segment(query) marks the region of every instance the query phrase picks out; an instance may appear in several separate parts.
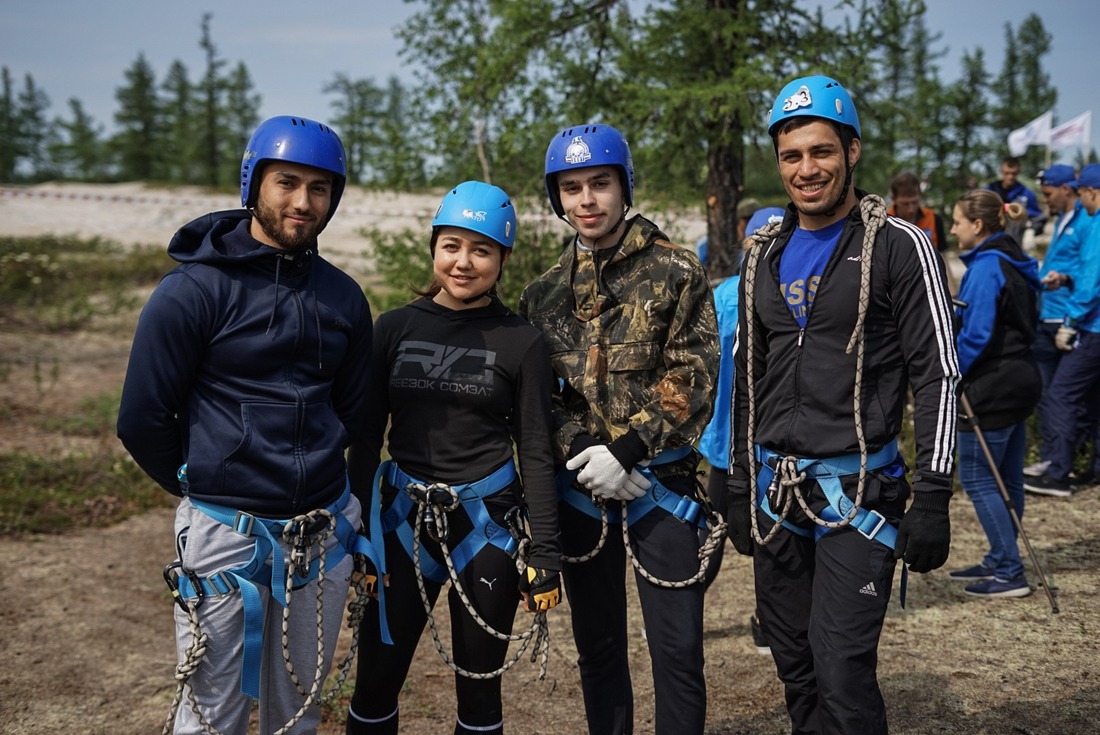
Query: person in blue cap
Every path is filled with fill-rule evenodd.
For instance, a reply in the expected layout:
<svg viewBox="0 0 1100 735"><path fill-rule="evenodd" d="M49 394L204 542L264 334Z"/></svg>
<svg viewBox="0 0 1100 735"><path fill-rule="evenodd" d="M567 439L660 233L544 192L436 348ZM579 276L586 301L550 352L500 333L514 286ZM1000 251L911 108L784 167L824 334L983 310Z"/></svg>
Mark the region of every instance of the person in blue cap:
<svg viewBox="0 0 1100 735"><path fill-rule="evenodd" d="M776 98L768 121L779 174L790 201L783 221L756 232L742 267L734 372L731 460L729 468L729 532L737 552L753 556L757 606L784 691L794 733L887 733L886 707L877 679L878 646L898 559L911 571L926 573L945 564L950 550L949 502L952 497L958 369L945 264L921 228L887 214L883 199L856 189L852 180L862 152L860 121L849 93L838 81L825 76L808 76L788 82ZM911 388L916 452L911 485L906 476L910 465L897 446Z"/></svg>
<svg viewBox="0 0 1100 735"><path fill-rule="evenodd" d="M501 680L518 602L530 612L548 611L560 601L557 501L550 433L550 406L553 378L546 344L540 332L506 307L497 296L497 284L516 243L516 211L510 198L501 188L476 180L455 185L443 198L433 219L429 247L433 265L432 282L410 303L381 315L376 324L366 431L348 453L351 485L369 499L372 544L385 546L384 588L377 605L369 605L362 623L357 675L346 724L347 735L394 735L399 732L399 697L431 609L447 581L457 707L453 735L492 735L504 732ZM522 576L516 562L522 516L529 516L531 535ZM382 605L394 644L388 646L378 635ZM381 462L384 445L392 460ZM380 516L379 539L373 519Z"/></svg>
<svg viewBox="0 0 1100 735"><path fill-rule="evenodd" d="M1081 247L1091 218L1078 198L1076 173L1073 167L1065 164L1054 164L1041 172L1039 178L1042 193L1050 214L1055 217L1053 235L1043 257L1039 273L1044 289L1040 296L1040 320L1034 346L1034 352L1042 380L1043 394L1036 411L1039 434L1039 460L1023 469L1025 476L1040 478L1050 465L1048 458L1054 438L1052 429L1059 422L1050 413L1050 386L1064 352L1055 345L1056 332L1062 325L1068 303L1073 297L1075 279L1083 264ZM1096 434L1096 419L1092 418L1085 425L1075 428L1079 444ZM1040 494L1067 496L1070 490L1052 486L1040 488ZM1100 416L1100 404L1088 413L1092 417Z"/></svg>
<svg viewBox="0 0 1100 735"><path fill-rule="evenodd" d="M325 124L299 117L280 116L261 122L246 146L241 165L241 209L209 213L178 230L167 250L180 264L162 279L140 314L124 383L117 427L120 439L143 470L180 500L174 525L178 558L164 573L179 604L175 612L179 676L191 691L174 716L176 735L217 732L243 735L256 698L261 732L313 733L322 715L316 686L327 676L341 626L362 506L348 488L344 450L360 434L368 398L367 374L371 350L372 318L361 286L318 254L318 238L336 212L346 185L346 155L337 134Z"/></svg>
<svg viewBox="0 0 1100 735"><path fill-rule="evenodd" d="M1100 206L1100 164L1093 163L1083 167L1076 181L1077 194L1088 219L1080 228L1085 231L1080 247L1079 269L1065 285L1072 287L1061 309L1061 320L1054 337L1056 348L1064 353L1057 366L1044 401L1051 439L1047 453L1041 458L1049 463L1040 477L1025 477L1025 488L1034 493L1068 497L1072 495L1071 474L1080 440L1080 426L1088 423L1100 386L1100 256L1100 228L1096 221L1096 213ZM1091 481L1100 473L1100 453L1093 458L1093 467L1086 474Z"/></svg>

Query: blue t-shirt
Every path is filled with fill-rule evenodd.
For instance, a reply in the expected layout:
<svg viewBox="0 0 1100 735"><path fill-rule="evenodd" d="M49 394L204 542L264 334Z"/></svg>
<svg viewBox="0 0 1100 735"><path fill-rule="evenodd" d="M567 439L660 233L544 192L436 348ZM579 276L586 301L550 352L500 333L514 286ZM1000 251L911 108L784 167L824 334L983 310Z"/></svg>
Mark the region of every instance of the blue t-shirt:
<svg viewBox="0 0 1100 735"><path fill-rule="evenodd" d="M816 291L824 270L837 244L846 219L842 219L822 229L811 231L799 227L795 229L780 259L779 272L781 290L793 316L801 328L805 329Z"/></svg>

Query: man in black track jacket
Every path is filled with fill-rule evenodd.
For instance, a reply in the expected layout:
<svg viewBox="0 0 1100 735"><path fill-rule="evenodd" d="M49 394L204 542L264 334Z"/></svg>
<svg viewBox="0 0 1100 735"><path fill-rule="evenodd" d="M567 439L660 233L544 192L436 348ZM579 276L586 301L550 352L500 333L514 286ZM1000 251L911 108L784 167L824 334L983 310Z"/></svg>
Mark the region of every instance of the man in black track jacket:
<svg viewBox="0 0 1100 735"><path fill-rule="evenodd" d="M914 225L886 215L883 200L853 189L852 174L861 153L859 121L849 95L835 80L815 75L793 81L779 94L769 122L780 174L791 201L783 222L758 232L742 273L732 404L733 428L730 470L730 535L739 552L754 556L757 604L785 692L794 733L887 733L885 706L876 680L877 648L898 558L918 573L941 567L948 557L958 370L944 263L924 233ZM908 388L913 392L916 452L911 505L906 513L908 465L897 449Z"/></svg>

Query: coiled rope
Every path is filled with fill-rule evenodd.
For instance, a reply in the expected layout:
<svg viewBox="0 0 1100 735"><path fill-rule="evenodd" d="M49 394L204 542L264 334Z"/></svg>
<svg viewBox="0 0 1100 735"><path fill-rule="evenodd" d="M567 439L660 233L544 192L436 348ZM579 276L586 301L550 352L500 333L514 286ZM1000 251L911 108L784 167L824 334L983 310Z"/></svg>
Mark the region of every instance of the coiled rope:
<svg viewBox="0 0 1100 735"><path fill-rule="evenodd" d="M460 502L456 491L448 485L441 483L430 484L410 483L405 490L417 507L413 538L413 560L418 587L435 647L441 658L452 671L464 677L477 680L486 680L501 676L519 660L532 642L535 644L530 657L533 664L538 659L540 667L539 681L546 679L549 651L549 629L545 611L534 613L531 627L523 633L509 634L498 631L482 618L466 594L459 578L446 540L448 536L447 513L459 508ZM456 593L471 616L484 631L498 640L522 643L511 658L493 672L471 672L457 665L445 649L438 632L420 563L421 544L420 539L425 516L435 527L431 529L443 553L450 580ZM530 544L520 544L516 554L516 566L522 576L526 571L526 554ZM442 494L436 491L444 491L447 503L434 502ZM436 505L440 512L425 513Z"/></svg>
<svg viewBox="0 0 1100 735"><path fill-rule="evenodd" d="M831 529L841 528L849 524L860 510L865 489L867 450L862 420L861 388L863 373L865 346L864 324L871 297L871 269L875 240L886 219L886 208L882 197L867 195L860 200L860 213L865 229L861 255L861 272L856 321L846 349L846 354L856 353L853 399L855 429L860 453L860 466L856 495L852 509L844 518L834 522L824 520L811 512L800 487L807 474L797 471L798 457L780 457L774 469L780 500L772 509L779 517L766 536L760 534L756 512L750 514L753 538L759 545L766 545L778 532L796 500L803 511L815 524ZM751 508L757 508L758 490L756 479L758 470L755 453L756 394L755 389L755 289L757 269L765 247L778 233L782 223L774 223L752 234L753 244L745 264L745 301L744 306L746 321L746 368L748 415L746 430L750 476Z"/></svg>
<svg viewBox="0 0 1100 735"><path fill-rule="evenodd" d="M336 517L326 509L319 509L292 519L283 527L282 538L291 548L291 563L287 565L286 600L282 618L282 653L286 670L305 700L294 716L273 734L283 735L301 720L311 706L329 701L338 694L347 677L358 646L359 624L370 599L364 585L365 556L355 554L355 571L353 575L356 597L348 603L349 625L353 631L349 652L339 665L336 681L327 693L320 692L324 678L324 632L323 599L327 554L324 543L336 530ZM295 572L305 578L312 563L314 544L319 548L316 601L317 625L317 656L315 673L310 691L306 691L295 671L289 654L289 616ZM208 636L201 628L198 615L199 601L192 598L186 602L188 623L191 639L181 661L177 665L174 677L177 682L176 691L162 730L162 735L170 733L185 692L190 706L204 732L210 735L222 735L203 715L189 682L205 656ZM305 531L323 518L326 522L325 528L311 536Z"/></svg>

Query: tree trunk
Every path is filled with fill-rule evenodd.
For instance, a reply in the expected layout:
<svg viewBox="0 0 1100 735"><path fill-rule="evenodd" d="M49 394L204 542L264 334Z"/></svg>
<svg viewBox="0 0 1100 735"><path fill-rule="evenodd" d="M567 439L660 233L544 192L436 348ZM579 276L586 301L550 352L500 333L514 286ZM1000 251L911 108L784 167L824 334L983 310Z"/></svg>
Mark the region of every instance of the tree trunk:
<svg viewBox="0 0 1100 735"><path fill-rule="evenodd" d="M739 252L741 245L737 238L737 225L736 208L743 194L742 187L744 164L743 143L731 144L720 140L718 136L713 136L707 155L708 169L706 188L707 222L707 260L705 264L710 279L720 279L735 275L739 269ZM727 140L741 137L737 134L721 136Z"/></svg>

